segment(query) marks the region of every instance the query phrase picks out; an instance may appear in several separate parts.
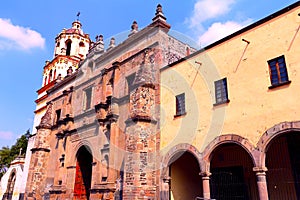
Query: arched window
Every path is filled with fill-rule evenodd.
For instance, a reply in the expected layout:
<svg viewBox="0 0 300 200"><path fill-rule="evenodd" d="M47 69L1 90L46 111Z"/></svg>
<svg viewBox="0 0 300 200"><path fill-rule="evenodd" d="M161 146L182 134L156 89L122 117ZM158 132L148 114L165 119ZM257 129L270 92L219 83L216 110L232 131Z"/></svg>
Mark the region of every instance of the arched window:
<svg viewBox="0 0 300 200"><path fill-rule="evenodd" d="M83 57L84 55L84 50L85 44L82 42L80 42L79 45L79 56Z"/></svg>
<svg viewBox="0 0 300 200"><path fill-rule="evenodd" d="M56 70L55 68L54 73L53 80L57 79L56 78Z"/></svg>
<svg viewBox="0 0 300 200"><path fill-rule="evenodd" d="M51 68L49 75L48 83L50 83L52 79L52 70Z"/></svg>
<svg viewBox="0 0 300 200"><path fill-rule="evenodd" d="M83 42L80 42L79 45L80 47L84 47L85 46Z"/></svg>
<svg viewBox="0 0 300 200"><path fill-rule="evenodd" d="M67 40L66 43L66 55L69 56L70 56L71 51L71 47L72 41L71 40Z"/></svg>
<svg viewBox="0 0 300 200"><path fill-rule="evenodd" d="M44 83L44 87L47 83L47 76L45 76Z"/></svg>

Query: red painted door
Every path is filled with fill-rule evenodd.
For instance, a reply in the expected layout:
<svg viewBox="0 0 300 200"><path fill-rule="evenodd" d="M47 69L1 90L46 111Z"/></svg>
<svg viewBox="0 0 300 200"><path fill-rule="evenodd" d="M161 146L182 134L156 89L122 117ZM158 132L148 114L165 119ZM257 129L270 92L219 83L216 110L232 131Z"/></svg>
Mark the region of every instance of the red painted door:
<svg viewBox="0 0 300 200"><path fill-rule="evenodd" d="M77 161L76 168L75 187L74 185L74 199L77 200L82 200L87 199L86 192L86 190L83 178L82 171L80 166L79 161Z"/></svg>

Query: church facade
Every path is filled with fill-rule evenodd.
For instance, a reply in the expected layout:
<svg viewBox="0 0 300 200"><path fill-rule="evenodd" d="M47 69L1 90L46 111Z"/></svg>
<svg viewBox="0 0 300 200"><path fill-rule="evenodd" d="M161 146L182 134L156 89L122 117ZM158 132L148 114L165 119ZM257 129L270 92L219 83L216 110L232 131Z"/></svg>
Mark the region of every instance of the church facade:
<svg viewBox="0 0 300 200"><path fill-rule="evenodd" d="M300 199L299 190L300 128L297 91L300 86L299 67L299 44L300 3L297 2L198 51L168 34L171 26L167 22L159 4L154 17L149 25L139 31L137 21L132 22L131 31L124 41L116 45L116 40L112 37L106 50L102 34L97 36L95 43L83 32L79 21L73 22L72 28L63 30L55 39L54 60L45 62L43 84L38 91L36 115L34 125L36 131L28 146L25 165L26 177L25 199L160 199L164 200L175 199Z"/></svg>
<svg viewBox="0 0 300 200"><path fill-rule="evenodd" d="M134 21L127 39L118 45L115 44L115 39L111 38L108 48L104 49L103 35L96 36L96 42L91 42L88 35L83 33L79 21L74 22L71 29L63 30L56 39L54 60L46 62L44 69L43 87L38 91L36 117L36 127L37 131L34 137L33 146L30 150L31 155L25 192L25 199L133 199L137 198L158 199L160 191L158 151L160 143L159 121L160 115L160 78L159 71L162 67L174 62L196 50L168 34L170 27L163 13L161 5L158 5L152 22L142 30L138 30L138 23Z"/></svg>

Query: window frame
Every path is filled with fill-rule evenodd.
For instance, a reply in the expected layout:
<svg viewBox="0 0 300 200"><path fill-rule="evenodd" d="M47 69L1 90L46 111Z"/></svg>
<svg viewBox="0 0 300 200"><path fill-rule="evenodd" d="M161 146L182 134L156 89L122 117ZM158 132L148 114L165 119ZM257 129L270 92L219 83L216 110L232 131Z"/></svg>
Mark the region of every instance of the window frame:
<svg viewBox="0 0 300 200"><path fill-rule="evenodd" d="M286 62L284 54L275 58L271 59L267 61L269 70L269 74L271 85L269 88L270 89L284 85L291 83L291 82L289 79ZM276 83L275 81L276 79L272 76L276 76L276 77L278 81ZM275 74L271 73L275 71L276 72ZM273 67L273 63L275 62L275 64ZM281 63L283 66L280 66ZM272 68L275 67L276 67L276 69ZM281 62L281 58L282 59L282 63ZM285 79L287 80L282 80ZM285 73L285 77L284 75Z"/></svg>
<svg viewBox="0 0 300 200"><path fill-rule="evenodd" d="M56 120L55 123L59 123L60 119L61 121L62 115L62 110L61 109L57 109L55 112L56 116Z"/></svg>
<svg viewBox="0 0 300 200"><path fill-rule="evenodd" d="M84 94L83 107L83 109L84 111L89 110L92 108L92 101L93 87L89 87L83 90ZM88 100L88 90L90 95L89 101ZM89 106L88 104L89 103Z"/></svg>
<svg viewBox="0 0 300 200"><path fill-rule="evenodd" d="M220 79L216 81L214 81L215 93L215 103L213 105L215 106L228 103L230 102L228 95L228 86L227 77ZM218 97L218 95L219 94L222 96ZM217 99L221 99L220 101ZM218 88L221 87L220 89Z"/></svg>
<svg viewBox="0 0 300 200"><path fill-rule="evenodd" d="M182 93L175 96L175 113L174 117L178 117L181 116L186 115L186 104L185 93Z"/></svg>

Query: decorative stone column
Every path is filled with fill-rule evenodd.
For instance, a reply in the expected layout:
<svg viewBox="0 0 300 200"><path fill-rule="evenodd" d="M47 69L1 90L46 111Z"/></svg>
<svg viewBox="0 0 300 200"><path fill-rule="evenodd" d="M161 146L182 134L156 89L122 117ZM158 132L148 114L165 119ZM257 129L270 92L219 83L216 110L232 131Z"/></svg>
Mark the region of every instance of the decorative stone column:
<svg viewBox="0 0 300 200"><path fill-rule="evenodd" d="M147 49L144 53L141 64L134 81L132 89L130 92L130 115L126 122L125 137L125 146L126 152L124 170L124 182L123 199L126 200L144 199L151 200L158 199L159 194L157 192L158 181L157 176L159 174L157 170L157 122L155 119L155 82L155 78L153 70L154 60L154 53Z"/></svg>
<svg viewBox="0 0 300 200"><path fill-rule="evenodd" d="M170 198L170 185L171 177L167 176L168 177L164 177L163 180L162 185L161 200L169 200Z"/></svg>
<svg viewBox="0 0 300 200"><path fill-rule="evenodd" d="M211 174L210 172L201 172L200 175L202 176L202 180L203 194L204 199L210 199L210 184L209 182Z"/></svg>
<svg viewBox="0 0 300 200"><path fill-rule="evenodd" d="M267 183L266 178L266 174L267 168L265 167L260 168L256 167L255 168L254 166L253 171L256 172L257 182L259 197L260 200L267 200L269 199L268 196Z"/></svg>

